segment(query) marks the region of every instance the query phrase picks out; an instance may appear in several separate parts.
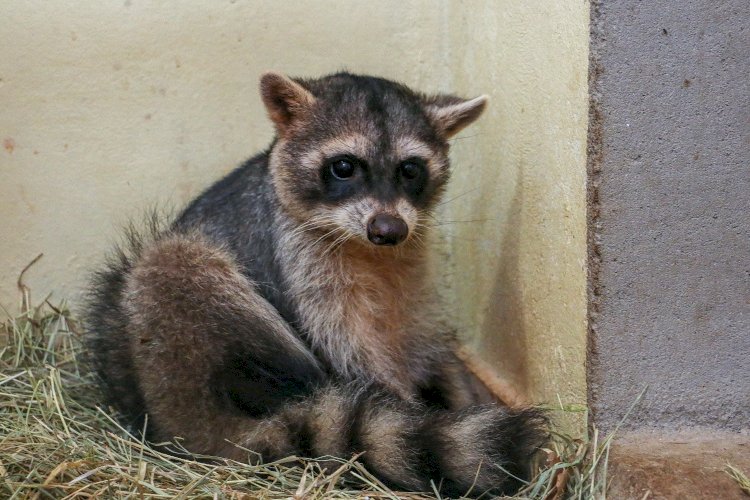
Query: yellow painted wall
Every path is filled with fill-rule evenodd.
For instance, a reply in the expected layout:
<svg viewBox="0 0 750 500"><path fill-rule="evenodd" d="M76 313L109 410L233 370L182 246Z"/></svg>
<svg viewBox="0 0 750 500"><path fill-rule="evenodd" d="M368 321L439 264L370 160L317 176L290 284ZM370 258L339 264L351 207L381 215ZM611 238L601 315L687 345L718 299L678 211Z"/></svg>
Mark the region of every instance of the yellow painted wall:
<svg viewBox="0 0 750 500"><path fill-rule="evenodd" d="M487 0L450 3L447 16L456 21L451 31L454 60L452 86L459 89L481 88L492 96L489 108L477 126L463 133L454 145L455 173L444 218L449 222L450 286L453 308L464 330L467 344L530 400L567 405L585 405L586 279L586 242L585 175L588 98L588 2L578 1L551 2L506 0ZM561 422L581 428L583 414L554 415Z"/></svg>
<svg viewBox="0 0 750 500"><path fill-rule="evenodd" d="M486 92L493 100L485 118L454 141L455 176L448 197L461 196L444 206L443 220L482 220L478 222L441 225L443 247L451 265L439 267L452 291L446 295L468 342L534 399L553 401L558 391L566 402L584 401L584 173L588 5L580 0L562 2L386 0L374 2L313 1L305 2L220 1L110 2L50 0L0 3L0 280L0 304L10 309L18 298L15 283L19 271L39 252L45 255L27 274L26 280L38 298L53 290L56 296L77 299L88 271L115 239L118 225L156 203L179 207L239 162L268 144L272 133L258 97L257 79L264 70L275 69L294 75L313 76L344 68L394 78L425 91L454 91L470 96Z"/></svg>

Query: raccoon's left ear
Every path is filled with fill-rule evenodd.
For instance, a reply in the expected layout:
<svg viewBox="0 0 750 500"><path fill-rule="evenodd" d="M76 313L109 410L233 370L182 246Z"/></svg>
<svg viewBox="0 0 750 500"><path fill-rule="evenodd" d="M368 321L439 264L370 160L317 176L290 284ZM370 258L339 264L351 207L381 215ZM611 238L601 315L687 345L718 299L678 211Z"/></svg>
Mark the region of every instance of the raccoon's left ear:
<svg viewBox="0 0 750 500"><path fill-rule="evenodd" d="M431 121L438 129L446 139L452 137L464 128L474 122L483 112L488 101L488 96L483 95L475 98L466 100L452 96L435 96L426 98L424 108Z"/></svg>
<svg viewBox="0 0 750 500"><path fill-rule="evenodd" d="M262 75L260 82L261 95L268 112L269 116L274 123L279 134L283 136L295 120L299 118L310 109L315 102L314 96L300 84L281 74L273 72L268 72Z"/></svg>

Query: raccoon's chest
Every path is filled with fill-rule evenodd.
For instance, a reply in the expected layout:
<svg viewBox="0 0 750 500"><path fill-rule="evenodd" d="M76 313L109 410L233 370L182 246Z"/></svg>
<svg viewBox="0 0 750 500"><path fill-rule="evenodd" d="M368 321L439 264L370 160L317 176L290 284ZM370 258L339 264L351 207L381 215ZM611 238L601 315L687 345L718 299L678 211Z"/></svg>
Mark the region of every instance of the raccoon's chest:
<svg viewBox="0 0 750 500"><path fill-rule="evenodd" d="M367 251L322 256L310 248L296 252L294 257L287 260L287 285L298 314L301 330L318 355L324 357L330 366L346 379L358 378L377 381L389 387L406 398L410 398L428 375L427 336L430 330L423 302L426 296L419 267L415 262L391 260Z"/></svg>

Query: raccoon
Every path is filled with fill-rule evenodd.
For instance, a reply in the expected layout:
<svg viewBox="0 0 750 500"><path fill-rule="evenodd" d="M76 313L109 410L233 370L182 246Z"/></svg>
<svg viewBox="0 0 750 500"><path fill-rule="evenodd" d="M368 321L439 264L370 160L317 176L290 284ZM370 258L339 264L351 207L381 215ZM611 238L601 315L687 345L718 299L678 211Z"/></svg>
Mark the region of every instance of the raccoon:
<svg viewBox="0 0 750 500"><path fill-rule="evenodd" d="M411 490L429 490L433 481L447 495L513 492L528 475L530 459L546 439L546 416L534 408L512 409L495 404L479 404L454 353L456 339L446 324L427 268L428 254L425 242L437 204L449 178L448 140L479 117L486 105L486 96L466 100L452 95L424 95L391 80L342 72L317 79L292 79L275 72L261 77L260 94L277 133L269 149L247 161L195 199L165 228L154 226L146 237L131 233L130 243L97 274L91 290L86 317L88 348L110 403L135 430L142 427L147 414L146 435L155 442L181 438L183 446L192 453L248 460L248 448L267 461L293 455L309 457L348 457L361 452L359 460L390 487Z"/></svg>

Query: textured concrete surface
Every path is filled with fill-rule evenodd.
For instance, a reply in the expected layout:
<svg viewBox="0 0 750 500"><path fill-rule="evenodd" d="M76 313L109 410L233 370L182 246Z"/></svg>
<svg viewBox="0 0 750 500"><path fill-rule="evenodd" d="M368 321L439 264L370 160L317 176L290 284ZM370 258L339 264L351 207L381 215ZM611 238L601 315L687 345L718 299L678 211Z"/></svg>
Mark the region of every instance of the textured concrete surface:
<svg viewBox="0 0 750 500"><path fill-rule="evenodd" d="M741 431L750 425L750 143L750 4L745 0L716 2L709 0L604 2L592 8L592 93L589 212L591 217L591 350L589 372L590 400L597 425L609 430L618 422L641 390L649 386L644 399L624 425L630 429L643 426L674 427L697 425Z"/></svg>
<svg viewBox="0 0 750 500"><path fill-rule="evenodd" d="M435 270L442 276L450 309L467 343L534 400L575 405L585 401L585 234L584 205L587 92L588 10L583 0L552 2L432 0L359 2L328 0L306 2L220 1L108 2L51 0L44 2L0 2L0 48L0 215L0 304L11 308L17 297L15 282L19 271L41 251L45 255L25 276L37 300L49 293L75 300L87 274L117 235L117 226L156 203L179 207L243 159L268 145L272 132L258 96L257 83L261 71L274 69L296 75L318 75L343 68L395 78L424 91L452 91L469 96L487 93L491 103L485 117L453 141L454 179L437 223L443 246Z"/></svg>
<svg viewBox="0 0 750 500"><path fill-rule="evenodd" d="M623 435L617 439L611 449L609 457L608 477L610 484L607 497L618 500L640 500L707 499L740 500L748 498L736 481L726 473L727 463L742 471L750 471L750 437L695 429L689 433L656 434L644 432Z"/></svg>

